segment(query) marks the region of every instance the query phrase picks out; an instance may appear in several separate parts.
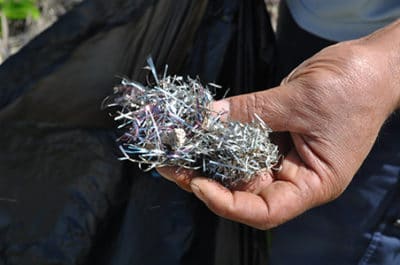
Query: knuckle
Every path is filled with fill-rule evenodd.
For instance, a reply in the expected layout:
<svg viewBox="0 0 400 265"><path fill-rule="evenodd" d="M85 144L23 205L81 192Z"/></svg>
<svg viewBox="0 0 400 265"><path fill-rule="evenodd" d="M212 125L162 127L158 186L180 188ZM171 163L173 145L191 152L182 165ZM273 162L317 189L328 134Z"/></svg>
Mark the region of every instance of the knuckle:
<svg viewBox="0 0 400 265"><path fill-rule="evenodd" d="M206 202L207 207L211 210L216 214L224 218L232 219L232 216L234 216L234 212L235 212L232 205L230 204L221 203L219 200L213 200L209 198L208 199Z"/></svg>
<svg viewBox="0 0 400 265"><path fill-rule="evenodd" d="M251 121L255 112L257 98L256 94L252 93L253 94L248 94L245 98L244 104L243 104L246 110L246 114L245 121Z"/></svg>
<svg viewBox="0 0 400 265"><path fill-rule="evenodd" d="M225 218L233 219L237 213L236 207L235 207L233 203L231 203L224 205L220 205L220 215Z"/></svg>

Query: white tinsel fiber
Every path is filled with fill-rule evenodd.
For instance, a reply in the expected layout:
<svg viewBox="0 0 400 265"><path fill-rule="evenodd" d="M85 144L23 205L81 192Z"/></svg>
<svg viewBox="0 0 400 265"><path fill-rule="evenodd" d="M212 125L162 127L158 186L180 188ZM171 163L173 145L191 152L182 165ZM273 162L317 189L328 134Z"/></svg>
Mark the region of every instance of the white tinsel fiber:
<svg viewBox="0 0 400 265"><path fill-rule="evenodd" d="M233 121L221 121L222 113L215 113L208 108L214 97L208 87L219 87L213 84L204 87L198 79L186 78L179 76L168 76L165 71L162 77L158 76L152 61L148 59L149 69L153 73L154 83L145 85L133 81L123 80L120 86L115 87L115 94L108 99L108 107L119 107L114 119L120 123L119 128L124 131L123 135L119 138L120 148L123 154L122 160L128 160L138 163L143 170L150 170L157 167L176 166L201 171L208 176L231 188L249 182L260 172L271 169L277 166L279 162L279 156L278 147L270 141L269 135L271 131L267 125L255 114L253 123L245 124Z"/></svg>

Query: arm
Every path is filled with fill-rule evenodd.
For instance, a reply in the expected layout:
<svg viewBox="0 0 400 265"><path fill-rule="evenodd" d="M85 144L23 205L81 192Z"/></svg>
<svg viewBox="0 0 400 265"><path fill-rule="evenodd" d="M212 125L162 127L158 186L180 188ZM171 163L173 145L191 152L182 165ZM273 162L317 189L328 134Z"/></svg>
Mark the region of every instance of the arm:
<svg viewBox="0 0 400 265"><path fill-rule="evenodd" d="M196 172L181 170L178 176L174 169L159 169L161 174L187 190L191 190L213 211L218 215L262 229L268 229L291 219L311 208L335 199L343 192L370 151L383 124L393 111L400 108L400 20L362 39L345 42L326 48L300 65L282 82L281 86L261 92L233 97L215 103L213 108L228 110L229 119L248 122L255 112L276 131L289 133L284 142L289 148L282 164L282 170L277 174L268 173L262 176L252 185L241 191L229 191L217 183L197 176Z"/></svg>

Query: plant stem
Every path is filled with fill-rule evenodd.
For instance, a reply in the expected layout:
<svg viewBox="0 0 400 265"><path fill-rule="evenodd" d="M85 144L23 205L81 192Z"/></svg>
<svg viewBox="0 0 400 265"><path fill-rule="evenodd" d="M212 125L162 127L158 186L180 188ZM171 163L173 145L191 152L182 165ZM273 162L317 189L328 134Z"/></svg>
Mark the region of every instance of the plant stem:
<svg viewBox="0 0 400 265"><path fill-rule="evenodd" d="M1 50L2 54L2 59L4 60L8 57L9 53L9 29L8 22L7 18L4 13L0 11L1 26L2 32L2 46L3 46Z"/></svg>

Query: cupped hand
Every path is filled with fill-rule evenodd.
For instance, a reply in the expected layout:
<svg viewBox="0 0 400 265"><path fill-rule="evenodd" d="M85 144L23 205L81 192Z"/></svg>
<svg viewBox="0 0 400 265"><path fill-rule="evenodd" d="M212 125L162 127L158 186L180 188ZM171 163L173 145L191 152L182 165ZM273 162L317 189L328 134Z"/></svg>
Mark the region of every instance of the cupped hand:
<svg viewBox="0 0 400 265"><path fill-rule="evenodd" d="M289 132L284 144L289 147L282 162L282 169L278 173L268 172L243 190L231 191L193 171L173 168L162 168L158 169L163 176L177 183L184 189L191 191L218 215L261 229L274 227L294 217L315 206L331 201L340 195L345 189L373 146L381 127L390 114L399 106L400 90L399 60L400 51L394 52L390 43L382 42L387 38L388 28L362 39L342 43L326 48L297 67L279 86L265 91L233 97L214 103L213 108L218 111L223 110L227 111L228 119L249 122L257 113L275 132Z"/></svg>

